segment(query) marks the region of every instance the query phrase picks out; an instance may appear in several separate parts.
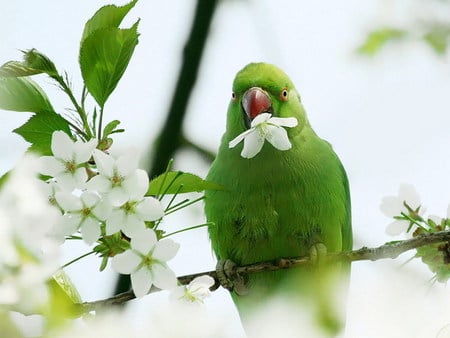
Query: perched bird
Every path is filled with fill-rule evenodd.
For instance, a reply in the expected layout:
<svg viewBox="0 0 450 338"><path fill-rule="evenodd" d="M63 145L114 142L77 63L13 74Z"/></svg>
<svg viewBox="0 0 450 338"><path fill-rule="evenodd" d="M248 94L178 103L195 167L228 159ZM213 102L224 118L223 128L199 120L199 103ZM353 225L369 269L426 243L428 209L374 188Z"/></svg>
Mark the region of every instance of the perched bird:
<svg viewBox="0 0 450 338"><path fill-rule="evenodd" d="M350 265L345 262L329 264L320 259L322 252L337 252L351 250L352 246L351 213L349 187L345 170L330 144L316 135L309 123L299 95L289 77L279 67L264 63L251 63L238 72L234 80L231 101L228 109L226 129L217 155L207 176L207 180L220 184L225 189L206 192L205 209L212 247L219 261L229 260L239 266L259 262L300 256L319 257L316 263L303 267L244 275L244 286L236 284L231 294L245 326L246 319L257 309L262 309L270 297L280 295L297 303L312 314L318 327L332 336L342 329L342 314L345 310L336 306L335 299L340 298L341 289L337 285L342 275L348 280Z"/></svg>

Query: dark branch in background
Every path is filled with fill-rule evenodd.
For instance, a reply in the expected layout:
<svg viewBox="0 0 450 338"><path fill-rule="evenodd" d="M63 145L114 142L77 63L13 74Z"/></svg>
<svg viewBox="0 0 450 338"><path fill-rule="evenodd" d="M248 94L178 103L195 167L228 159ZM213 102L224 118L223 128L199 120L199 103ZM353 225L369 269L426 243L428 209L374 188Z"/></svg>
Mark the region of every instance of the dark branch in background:
<svg viewBox="0 0 450 338"><path fill-rule="evenodd" d="M383 259L394 259L404 252L424 246L433 244L450 242L450 230L419 235L411 239L400 241L390 242L375 248L371 248L363 247L357 250L347 252L333 253L328 253L327 258L333 260L339 260L356 261L369 260L373 261ZM309 257L301 257L299 258L281 258L275 261L262 262L241 266L236 266L234 273L240 275L298 267L304 265L312 263ZM91 302L87 302L80 304L83 312L100 310L112 305L122 304L135 298L133 291L131 290L107 299ZM189 283L195 278L202 275L208 275L215 279L215 284L211 289L215 290L220 286L216 271L210 271L178 277L179 283L185 285ZM152 288L149 293L155 292L160 290L156 288ZM443 256L442 264L445 264Z"/></svg>
<svg viewBox="0 0 450 338"><path fill-rule="evenodd" d="M189 149L194 151L200 155L205 161L209 163L213 161L214 160L216 155L212 152L203 147L202 146L195 143L189 139L182 135L181 138L181 146Z"/></svg>
<svg viewBox="0 0 450 338"><path fill-rule="evenodd" d="M198 0L196 6L193 22L189 36L183 50L183 56L181 68L165 123L163 127L153 150L153 156L148 176L153 177L164 172L170 159L171 159L182 144L182 128L188 102L197 78L198 70L208 35L210 26L217 4L218 0ZM129 290L131 285L130 280L128 276L121 275L118 280L115 290L115 294Z"/></svg>

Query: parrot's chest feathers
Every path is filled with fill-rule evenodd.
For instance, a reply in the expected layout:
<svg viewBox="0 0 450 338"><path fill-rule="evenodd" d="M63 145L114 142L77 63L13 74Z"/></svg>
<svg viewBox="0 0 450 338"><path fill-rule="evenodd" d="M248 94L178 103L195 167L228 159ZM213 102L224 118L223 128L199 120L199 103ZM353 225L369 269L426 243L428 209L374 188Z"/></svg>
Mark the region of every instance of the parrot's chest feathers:
<svg viewBox="0 0 450 338"><path fill-rule="evenodd" d="M231 232L231 236L237 243L233 249L235 258L252 261L252 251L260 258L261 252L276 252L279 257L297 256L306 254L314 243L321 241L324 210L331 208L326 196L327 187L315 183L320 181L320 174L316 168L310 168L302 173L288 165L282 168L277 166L265 167L257 166L249 166L246 172L254 175L246 175L241 172L229 172L229 190L225 193L229 196L222 201L226 203L220 208L224 211L218 224L219 238L222 231ZM246 257L239 257L240 248L246 253Z"/></svg>

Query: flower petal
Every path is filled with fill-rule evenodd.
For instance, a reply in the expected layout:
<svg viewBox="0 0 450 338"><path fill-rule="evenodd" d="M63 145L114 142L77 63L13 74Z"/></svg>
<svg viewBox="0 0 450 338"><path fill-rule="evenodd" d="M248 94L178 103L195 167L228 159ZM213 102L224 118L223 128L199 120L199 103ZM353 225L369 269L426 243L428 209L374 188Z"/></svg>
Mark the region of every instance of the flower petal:
<svg viewBox="0 0 450 338"><path fill-rule="evenodd" d="M92 139L87 142L84 142L80 140L75 142L73 146L74 156L75 162L78 164L85 163L91 158L93 151L97 145L98 141L96 139Z"/></svg>
<svg viewBox="0 0 450 338"><path fill-rule="evenodd" d="M153 221L159 219L164 216L164 209L161 202L155 198L151 197L144 197L144 199L136 206L136 210L144 221Z"/></svg>
<svg viewBox="0 0 450 338"><path fill-rule="evenodd" d="M291 128L294 127L298 125L298 120L294 117L285 118L277 117L273 117L269 119L268 123L274 125L282 127L287 127Z"/></svg>
<svg viewBox="0 0 450 338"><path fill-rule="evenodd" d="M409 223L407 221L401 220L396 220L388 225L385 230L388 235L395 236L407 231Z"/></svg>
<svg viewBox="0 0 450 338"><path fill-rule="evenodd" d="M164 239L157 242L153 251L152 256L155 260L157 260L165 262L171 259L175 256L179 249L180 245L172 240L170 239Z"/></svg>
<svg viewBox="0 0 450 338"><path fill-rule="evenodd" d="M92 212L98 219L102 220L106 220L109 216L110 215L112 210L112 206L107 199L102 199L102 200L98 202L94 208L93 207Z"/></svg>
<svg viewBox="0 0 450 338"><path fill-rule="evenodd" d="M119 231L122 227L124 225L125 217L123 210L119 209L113 209L110 214L106 221L106 235L110 235L115 233Z"/></svg>
<svg viewBox="0 0 450 338"><path fill-rule="evenodd" d="M92 177L86 184L86 188L89 190L93 190L95 191L104 193L109 191L111 188L112 184L110 180L105 176L101 175L99 175Z"/></svg>
<svg viewBox="0 0 450 338"><path fill-rule="evenodd" d="M149 180L147 172L141 169L137 169L132 173L123 181L122 186L124 190L128 192L129 200L139 200L143 198L148 189L149 184Z"/></svg>
<svg viewBox="0 0 450 338"><path fill-rule="evenodd" d="M142 258L137 255L131 250L128 250L124 252L115 256L111 260L111 265L114 270L119 273L124 274L130 274L134 272L138 265L142 262Z"/></svg>
<svg viewBox="0 0 450 338"><path fill-rule="evenodd" d="M261 113L254 118L251 123L251 127L253 128L267 121L271 118L272 115L269 113Z"/></svg>
<svg viewBox="0 0 450 338"><path fill-rule="evenodd" d="M387 196L383 198L382 199L382 203L381 201L380 209L384 215L391 218L395 216L399 216L403 210L404 209L403 202L399 200L399 198L395 196Z"/></svg>
<svg viewBox="0 0 450 338"><path fill-rule="evenodd" d="M111 189L107 194L109 200L113 206L120 206L122 205L129 200L129 193L121 186L116 186Z"/></svg>
<svg viewBox="0 0 450 338"><path fill-rule="evenodd" d="M160 264L154 264L152 267L152 272L154 280L153 279L153 284L157 287L161 289L171 289L177 286L177 279L175 274L171 269L164 265Z"/></svg>
<svg viewBox="0 0 450 338"><path fill-rule="evenodd" d="M66 161L68 160L72 160L73 150L73 146L74 142L65 132L61 131L55 131L52 135L52 139L51 146L52 152L55 157Z"/></svg>
<svg viewBox="0 0 450 338"><path fill-rule="evenodd" d="M96 241L100 236L101 235L100 226L99 222L94 219L90 217L89 216L83 223L80 229L84 241L89 245L90 245Z"/></svg>
<svg viewBox="0 0 450 338"><path fill-rule="evenodd" d="M75 216L68 214L66 214L62 216L61 220L61 224L58 224L57 234L64 236L69 236L75 233L77 230L81 220L80 217L73 217Z"/></svg>
<svg viewBox="0 0 450 338"><path fill-rule="evenodd" d="M62 161L55 158L56 157L50 156L43 156L39 158L39 173L40 173L44 175L48 175L54 177L64 172L65 171L65 167Z"/></svg>
<svg viewBox="0 0 450 338"><path fill-rule="evenodd" d="M126 217L125 222L122 224L121 229L125 234L128 237L133 238L138 236L146 229L145 222L139 218L136 214L127 214Z"/></svg>
<svg viewBox="0 0 450 338"><path fill-rule="evenodd" d="M116 164L118 172L121 176L127 176L134 172L137 169L138 165L138 153L136 149L130 149L128 152L122 155L117 159Z"/></svg>
<svg viewBox="0 0 450 338"><path fill-rule="evenodd" d="M213 286L215 282L213 278L211 276L207 275L201 275L203 276L199 276L192 280L189 284L189 288L196 289L194 288L201 287L208 288L208 289Z"/></svg>
<svg viewBox="0 0 450 338"><path fill-rule="evenodd" d="M251 129L249 129L240 134L235 138L229 142L229 148L233 148L243 140L244 140L247 135L251 133L258 132L253 128Z"/></svg>
<svg viewBox="0 0 450 338"><path fill-rule="evenodd" d="M403 202L405 201L412 209L414 209L418 208L421 204L421 199L414 186L410 184L401 184L399 188L399 191L398 196L402 203Z"/></svg>
<svg viewBox="0 0 450 338"><path fill-rule="evenodd" d="M115 162L113 158L112 157L97 149L94 149L93 154L94 159L97 166L97 168L101 175L107 176L108 177L112 177L114 173Z"/></svg>
<svg viewBox="0 0 450 338"><path fill-rule="evenodd" d="M151 271L146 268L142 268L131 274L131 279L133 291L136 297L140 297L145 296L149 292L153 282L152 275Z"/></svg>
<svg viewBox="0 0 450 338"><path fill-rule="evenodd" d="M81 210L83 206L82 203L79 198L72 194L64 191L60 191L62 192L56 192L55 194L55 198L60 207L65 211L76 211Z"/></svg>
<svg viewBox="0 0 450 338"><path fill-rule="evenodd" d="M255 156L260 152L262 148L264 143L264 139L257 130L253 133L251 133L246 136L244 140L244 146L241 153L241 156L245 158L251 158Z"/></svg>
<svg viewBox="0 0 450 338"><path fill-rule="evenodd" d="M97 194L87 191L89 192L83 192L80 197L81 200L84 206L90 208L94 207L98 202L99 202L100 198Z"/></svg>
<svg viewBox="0 0 450 338"><path fill-rule="evenodd" d="M290 149L292 146L290 142L288 137L287 132L284 128L276 126L270 125L266 125L268 131L265 137L266 137L267 141L273 145L276 149L284 151Z"/></svg>
<svg viewBox="0 0 450 338"><path fill-rule="evenodd" d="M130 244L133 249L138 251L145 255L146 255L150 252L149 251L153 249L157 242L157 237L155 231L151 229L147 229L142 230L140 234L136 236L131 239Z"/></svg>

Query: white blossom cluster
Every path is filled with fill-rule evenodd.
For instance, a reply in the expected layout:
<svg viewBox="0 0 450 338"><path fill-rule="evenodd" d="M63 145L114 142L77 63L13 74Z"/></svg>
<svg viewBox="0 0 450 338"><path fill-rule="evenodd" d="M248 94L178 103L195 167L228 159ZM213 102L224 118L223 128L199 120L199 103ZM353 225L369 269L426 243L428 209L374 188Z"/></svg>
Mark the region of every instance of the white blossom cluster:
<svg viewBox="0 0 450 338"><path fill-rule="evenodd" d="M398 190L398 194L384 197L380 206L380 208L384 215L394 220L386 227L386 234L394 236L399 235L403 233L407 233L411 236L418 227L423 227L427 229L436 225L440 225L443 231L442 224L448 224L448 220L450 220L450 205L448 206L445 219L436 215L429 215L425 216L426 209L422 204L420 196L413 185L409 184L401 184Z"/></svg>
<svg viewBox="0 0 450 338"><path fill-rule="evenodd" d="M45 197L45 184L38 179L36 170L37 166L37 158L27 154L10 174L5 183L0 189L0 309L5 310L12 309L27 314L41 311L47 302L49 295L47 282L58 269L59 259L59 246L49 235L52 229L58 222L60 215L56 209L49 205Z"/></svg>
<svg viewBox="0 0 450 338"><path fill-rule="evenodd" d="M53 235L61 240L79 232L87 244L93 244L102 236L108 236L120 232L130 239L130 249L113 257L111 266L117 273L130 274L134 293L138 297L145 296L153 285L161 289L177 290L177 279L175 274L166 263L175 256L180 246L170 239L158 239L155 231L145 223L156 221L164 217L164 207L158 199L146 195L149 187L149 179L147 173L138 167L138 157L136 151L130 151L116 158L97 149L97 140L93 139L87 142L80 140L74 142L67 134L61 131L53 132L51 147L53 155L40 157L40 173L49 177L47 188L48 200L62 212L62 220L53 230Z"/></svg>

